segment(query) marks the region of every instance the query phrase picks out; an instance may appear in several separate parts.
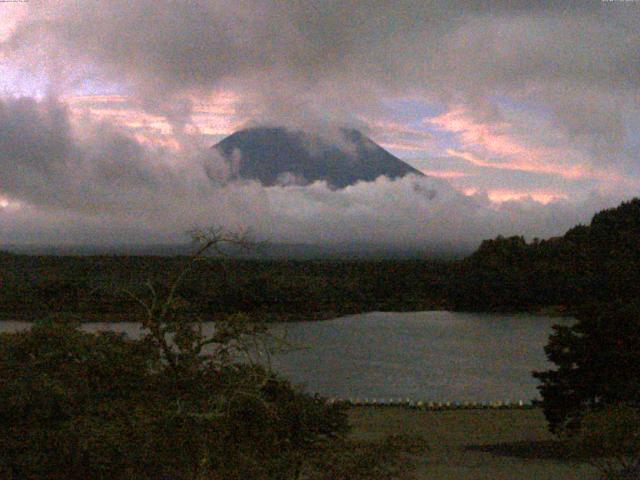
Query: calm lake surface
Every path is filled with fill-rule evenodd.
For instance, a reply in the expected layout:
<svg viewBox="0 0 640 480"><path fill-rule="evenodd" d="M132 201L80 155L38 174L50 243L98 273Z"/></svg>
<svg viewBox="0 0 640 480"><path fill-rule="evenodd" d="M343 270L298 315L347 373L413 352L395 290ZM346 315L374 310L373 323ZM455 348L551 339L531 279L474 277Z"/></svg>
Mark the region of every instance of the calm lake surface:
<svg viewBox="0 0 640 480"><path fill-rule="evenodd" d="M378 312L349 316L327 321L275 324L271 330L275 336L285 338L293 350L272 355L270 361L273 368L309 391L331 397L361 399L405 399L429 401L527 401L539 397L531 371L549 368L543 349L554 323L569 325L574 320L566 318L551 318L528 315L502 315L435 311L407 313L386 313ZM115 330L137 337L141 331L136 323L90 323L83 326L87 331ZM0 331L15 331L30 326L23 322L0 322Z"/></svg>

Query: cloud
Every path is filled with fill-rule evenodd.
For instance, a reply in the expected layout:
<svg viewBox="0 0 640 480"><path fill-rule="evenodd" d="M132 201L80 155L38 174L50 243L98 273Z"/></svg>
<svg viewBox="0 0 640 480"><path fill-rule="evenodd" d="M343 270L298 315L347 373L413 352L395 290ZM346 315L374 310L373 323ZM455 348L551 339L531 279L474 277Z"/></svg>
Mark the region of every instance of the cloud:
<svg viewBox="0 0 640 480"><path fill-rule="evenodd" d="M549 141L559 136L548 125L536 130L534 138L529 131L525 136L514 130L512 125L505 121L477 121L462 108L456 108L440 116L428 120L428 122L443 130L458 135L462 145L467 151L448 150L452 156L458 156L477 166L516 171L546 173L553 174L572 179L578 179L586 177L597 177L599 173L584 163L584 158L577 152L566 145L555 145Z"/></svg>
<svg viewBox="0 0 640 480"><path fill-rule="evenodd" d="M399 243L476 240L499 233L554 234L638 189L640 178L634 132L640 119L640 8L631 2L461 2L396 0L310 1L229 0L178 2L168 0L32 1L0 33L2 89L35 97L3 100L0 108L0 216L5 224L2 235L35 238L38 224L44 238L174 239L189 224L255 225L265 236L292 241L370 239ZM320 183L304 188L291 184L267 189L253 183L211 184L207 171L225 177L227 166L207 148L230 130L251 123L276 123L291 127L320 130L329 136L337 124L350 124L370 132L391 150L406 154L433 175L450 181L405 179L361 184L333 193ZM410 120L388 105L408 98L427 104ZM438 192L428 199L423 192ZM551 201L545 207L535 200Z"/></svg>
<svg viewBox="0 0 640 480"><path fill-rule="evenodd" d="M446 2L352 0L346 2L233 0L175 2L167 0L88 0L81 4L72 0L33 4L28 19L20 23L5 49L13 50L50 47L71 64L82 65L82 71L134 87L140 95L155 99L223 86L231 86L242 94L247 109L257 106L283 119L300 110L316 110L325 115L349 116L349 112L370 110L381 98L414 93L446 103L459 102L478 114L491 115L491 95L501 94L538 100L553 108L558 122L571 135L583 135L614 148L619 142L618 109L628 107L626 100L638 93L640 66L636 53L640 48L638 10L635 5L604 5L599 0L548 7L535 2L497 3L476 6Z"/></svg>
<svg viewBox="0 0 640 480"><path fill-rule="evenodd" d="M136 138L142 141L176 147L177 140L173 123L164 115L157 113L151 113L141 104L129 96L112 94L110 95L69 95L61 99L68 105L73 117L89 117L91 121L105 120L109 123L122 126L135 133ZM201 137L201 141L214 143L232 133L243 125L245 121L238 117L236 109L237 98L230 92L218 91L194 100L189 109L190 117L187 125L182 125L178 127L183 134L186 127L192 134L197 134ZM194 141L191 135L188 141Z"/></svg>
<svg viewBox="0 0 640 480"><path fill-rule="evenodd" d="M332 243L359 242L418 248L453 246L472 248L483 239L498 234L524 234L541 237L558 234L578 221L586 221L596 205L608 205L610 198L592 197L577 202L559 201L544 205L534 201L491 203L485 194L465 196L441 179L409 176L393 181L382 176L374 182L361 182L336 192L321 181L303 187L294 184L266 187L254 182L211 182L206 169L224 162L211 148L168 149L137 141L131 131L111 125L107 121L75 123L65 105L49 98L38 102L31 99L14 99L0 104L0 242L55 243L173 242L183 240L183 232L194 226L215 224L234 229L251 227L260 238L278 242Z"/></svg>

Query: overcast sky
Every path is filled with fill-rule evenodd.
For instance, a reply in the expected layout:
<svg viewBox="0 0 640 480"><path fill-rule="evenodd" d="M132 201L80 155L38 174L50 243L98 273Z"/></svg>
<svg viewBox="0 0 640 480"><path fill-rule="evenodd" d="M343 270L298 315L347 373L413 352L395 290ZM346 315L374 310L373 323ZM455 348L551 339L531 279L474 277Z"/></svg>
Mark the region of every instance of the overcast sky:
<svg viewBox="0 0 640 480"><path fill-rule="evenodd" d="M178 242L187 228L216 224L235 229L251 226L262 239L293 242L371 241L397 245L476 244L483 238L520 233L541 238L560 234L575 223L588 221L595 211L638 195L640 184L640 1L442 1L222 0L216 1L116 0L30 1L23 3L0 3L0 243L55 243ZM213 165L224 170L225 164L208 147L243 126L261 124L330 131L326 126L347 125L362 129L375 141L426 174L427 179L380 180L334 191L319 183L305 187L264 187L247 181L213 185L205 172Z"/></svg>

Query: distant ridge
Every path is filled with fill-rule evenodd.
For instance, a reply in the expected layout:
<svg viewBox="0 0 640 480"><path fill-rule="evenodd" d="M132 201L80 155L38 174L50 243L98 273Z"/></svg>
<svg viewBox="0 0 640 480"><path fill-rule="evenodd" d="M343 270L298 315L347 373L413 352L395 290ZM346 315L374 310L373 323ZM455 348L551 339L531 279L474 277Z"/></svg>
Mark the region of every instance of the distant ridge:
<svg viewBox="0 0 640 480"><path fill-rule="evenodd" d="M271 260L287 259L302 260L349 260L404 259L459 259L471 252L463 247L457 248L446 245L429 245L418 247L402 247L371 243L355 242L348 242L326 245L302 243L278 243L264 242L247 251L229 247L223 250L228 257L238 259ZM75 245L0 245L0 257L5 254L40 256L143 256L164 257L187 256L194 252L194 245L189 243L176 243L174 244L124 244L102 245L81 244Z"/></svg>
<svg viewBox="0 0 640 480"><path fill-rule="evenodd" d="M522 236L502 237L483 241L479 248L459 266L459 280L451 284L450 299L457 309L467 310L535 311L542 308L552 307L558 312L574 314L585 308L589 309L596 305L623 304L636 305L635 319L640 318L637 301L640 297L640 198L635 198L616 207L600 211L594 215L589 225L578 225L570 229L562 236L528 242Z"/></svg>
<svg viewBox="0 0 640 480"><path fill-rule="evenodd" d="M247 129L236 132L214 146L233 166L232 175L239 178L257 180L266 186L300 184L304 185L319 180L326 181L332 188L343 188L359 181L373 181L382 176L394 179L410 174L424 176L421 172L396 157L355 129L340 129L335 143L321 136L297 130L290 130L283 127L262 127Z"/></svg>

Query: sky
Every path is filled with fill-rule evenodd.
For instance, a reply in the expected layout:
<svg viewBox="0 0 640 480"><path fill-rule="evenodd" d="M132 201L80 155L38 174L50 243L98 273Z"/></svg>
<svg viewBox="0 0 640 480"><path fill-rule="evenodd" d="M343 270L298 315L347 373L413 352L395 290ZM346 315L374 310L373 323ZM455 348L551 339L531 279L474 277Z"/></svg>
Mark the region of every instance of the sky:
<svg viewBox="0 0 640 480"><path fill-rule="evenodd" d="M283 0L277 1L61 0L52 1L0 2L0 244L160 243L181 241L189 227L216 225L235 230L251 228L260 239L282 242L331 243L364 241L398 246L477 245L483 238L515 234L543 238L559 235L577 223L587 223L595 212L638 195L640 184L640 1L527 1ZM322 184L264 187L248 180L212 184L206 170L229 168L209 147L230 133L252 125L278 125L330 135L335 126L357 127L386 149L425 173L427 178L381 179L335 191Z"/></svg>

